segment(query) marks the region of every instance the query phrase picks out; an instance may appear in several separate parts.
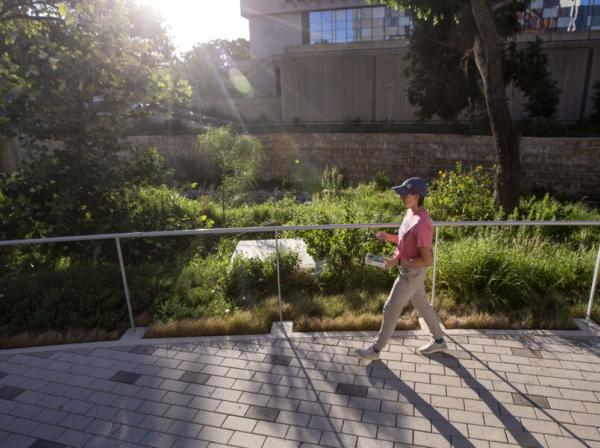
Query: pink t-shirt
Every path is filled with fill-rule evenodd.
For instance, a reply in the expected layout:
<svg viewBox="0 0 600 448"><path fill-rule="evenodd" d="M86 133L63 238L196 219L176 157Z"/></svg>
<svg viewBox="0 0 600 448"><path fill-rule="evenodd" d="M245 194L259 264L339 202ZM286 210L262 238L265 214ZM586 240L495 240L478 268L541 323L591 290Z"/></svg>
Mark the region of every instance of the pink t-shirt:
<svg viewBox="0 0 600 448"><path fill-rule="evenodd" d="M432 247L432 222L426 210L422 207L416 214L410 209L408 209L403 220L398 232L398 243L393 255L397 260L416 258L420 256L419 247Z"/></svg>

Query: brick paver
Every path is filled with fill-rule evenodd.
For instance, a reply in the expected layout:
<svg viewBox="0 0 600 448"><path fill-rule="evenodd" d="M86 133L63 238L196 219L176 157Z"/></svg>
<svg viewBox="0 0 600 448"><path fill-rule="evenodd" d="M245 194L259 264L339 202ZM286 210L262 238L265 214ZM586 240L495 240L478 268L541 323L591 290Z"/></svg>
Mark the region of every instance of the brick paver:
<svg viewBox="0 0 600 448"><path fill-rule="evenodd" d="M194 343L154 343L139 345L106 344L103 348L71 349L67 346L47 349L0 352L0 448L28 447L207 447L230 446L262 448L312 446L348 447L443 446L469 447L532 446L539 447L600 446L600 337L576 332L465 332L448 334L449 353L423 357L415 352L426 336L397 332L379 360L366 365L350 354L352 347L362 347L371 337L358 333L326 333L281 339L267 337L245 338L198 338Z"/></svg>

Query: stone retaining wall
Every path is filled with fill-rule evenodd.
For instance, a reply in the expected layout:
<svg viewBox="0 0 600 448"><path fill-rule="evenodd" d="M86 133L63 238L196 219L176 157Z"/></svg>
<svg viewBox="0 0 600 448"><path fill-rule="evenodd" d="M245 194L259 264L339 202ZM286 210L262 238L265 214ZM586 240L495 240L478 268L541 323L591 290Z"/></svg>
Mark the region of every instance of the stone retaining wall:
<svg viewBox="0 0 600 448"><path fill-rule="evenodd" d="M302 168L320 174L326 165L336 165L349 182L371 181L378 172L383 172L394 182L400 182L407 177L417 175L431 180L440 170L453 167L457 161L468 167L478 165L491 170L495 161L495 150L491 137L429 134L353 134L345 133L315 134L304 133L300 134L264 134L256 136L262 141L266 156L263 171L264 181L275 181L284 178L292 180ZM521 157L524 175L528 183L538 191L549 191L560 197L574 199L586 197L595 201L600 200L600 138L552 138L522 137L521 142ZM131 137L135 142L156 147L176 169L179 178L198 181L214 178L214 161L209 160L205 152L196 150L195 136L149 136L145 137Z"/></svg>

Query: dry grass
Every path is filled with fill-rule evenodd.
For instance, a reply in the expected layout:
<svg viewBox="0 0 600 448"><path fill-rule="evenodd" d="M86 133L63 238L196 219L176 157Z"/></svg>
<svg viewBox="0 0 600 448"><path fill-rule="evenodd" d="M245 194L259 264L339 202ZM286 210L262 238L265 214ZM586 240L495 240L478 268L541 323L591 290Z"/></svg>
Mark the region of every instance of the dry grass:
<svg viewBox="0 0 600 448"><path fill-rule="evenodd" d="M304 317L294 321L294 331L303 332L326 331L376 331L380 329L382 318L382 314L372 314L368 313L355 315L349 313L335 318L327 317L322 318L316 317L308 318ZM396 330L410 330L419 329L418 320L415 314L411 313L410 315L406 315L399 319L396 326Z"/></svg>
<svg viewBox="0 0 600 448"><path fill-rule="evenodd" d="M448 329L513 329L530 330L535 329L564 330L577 329L574 319L581 312L577 306L560 311L552 318L545 318L533 315L530 311L507 313L498 313L478 312L473 306L469 306L456 304L452 298L441 294L436 299L436 306L439 317Z"/></svg>
<svg viewBox="0 0 600 448"><path fill-rule="evenodd" d="M271 324L270 319L266 320L264 316L254 314L248 311L240 311L229 317L190 319L172 322L159 322L151 324L144 337L150 338L184 337L201 336L252 334L262 334L270 332Z"/></svg>
<svg viewBox="0 0 600 448"><path fill-rule="evenodd" d="M65 344L103 341L118 340L124 332L119 330L109 331L95 329L89 330L80 330L76 329L65 331L51 331L40 333L23 332L10 336L0 336L0 348L4 349Z"/></svg>
<svg viewBox="0 0 600 448"><path fill-rule="evenodd" d="M448 329L507 329L516 328L516 323L506 316L500 315L492 315L480 313L460 316L443 313L440 313L440 318L444 324Z"/></svg>
<svg viewBox="0 0 600 448"><path fill-rule="evenodd" d="M570 330L578 328L572 318L565 318L558 320L535 320L530 316L526 316L518 318L502 314L497 314L493 315L485 313L475 313L463 315L456 315L447 313L443 311L438 314L447 329L519 329L524 330L537 329L560 330Z"/></svg>
<svg viewBox="0 0 600 448"><path fill-rule="evenodd" d="M239 311L230 316L212 318L190 319L173 322L159 322L151 323L145 335L146 338L156 338L256 334L270 333L272 321L278 320L278 306L276 297L272 297L263 302L261 306L247 311ZM536 320L530 315L521 315L517 317L504 314L477 313L453 306L450 301L440 298L438 313L446 328L451 329L577 329L570 315L558 320ZM366 311L348 312L336 317L315 317L299 316L290 304L286 303L283 310L284 320L294 320L293 330L299 332L332 331L379 331L382 319L382 313ZM100 330L70 330L65 332L51 331L38 334L26 332L11 336L0 336L0 349L114 340L120 339L123 330L108 331ZM409 308L397 323L396 330L410 330L419 329L417 314ZM136 325L143 326L151 319L147 312L136 315ZM583 315L586 311L583 306L572 310L572 316ZM600 305L594 308L593 318L600 322Z"/></svg>

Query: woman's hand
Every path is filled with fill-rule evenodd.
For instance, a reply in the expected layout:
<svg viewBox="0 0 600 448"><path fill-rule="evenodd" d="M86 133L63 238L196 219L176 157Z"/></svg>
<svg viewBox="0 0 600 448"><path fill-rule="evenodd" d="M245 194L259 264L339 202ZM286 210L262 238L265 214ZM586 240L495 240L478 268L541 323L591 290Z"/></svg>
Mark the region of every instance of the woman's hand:
<svg viewBox="0 0 600 448"><path fill-rule="evenodd" d="M375 235L377 239L383 242L387 242L388 241L387 236L388 235L387 233L383 231L380 231L375 234Z"/></svg>
<svg viewBox="0 0 600 448"><path fill-rule="evenodd" d="M391 258L393 259L385 259L384 269L389 270L398 265L398 260L395 258Z"/></svg>

